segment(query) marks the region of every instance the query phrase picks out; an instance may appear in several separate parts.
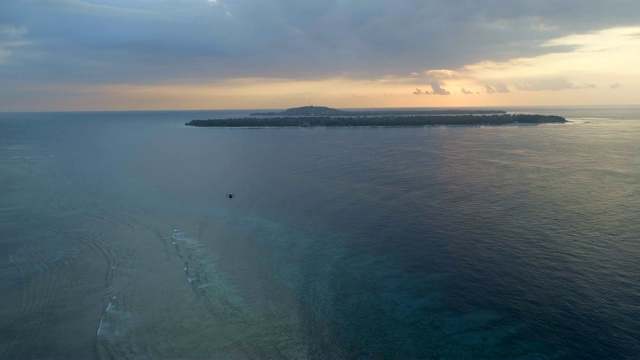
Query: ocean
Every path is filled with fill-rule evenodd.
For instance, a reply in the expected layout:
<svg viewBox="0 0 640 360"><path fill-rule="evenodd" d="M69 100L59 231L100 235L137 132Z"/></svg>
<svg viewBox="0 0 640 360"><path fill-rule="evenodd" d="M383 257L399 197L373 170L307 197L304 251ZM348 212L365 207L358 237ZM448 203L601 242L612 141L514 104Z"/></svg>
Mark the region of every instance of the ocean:
<svg viewBox="0 0 640 360"><path fill-rule="evenodd" d="M640 106L593 107L504 108L510 112L562 115L571 122L557 125L470 126L405 128L280 128L258 129L194 128L183 125L191 119L245 116L251 111L209 111L0 113L0 359L640 359Z"/></svg>

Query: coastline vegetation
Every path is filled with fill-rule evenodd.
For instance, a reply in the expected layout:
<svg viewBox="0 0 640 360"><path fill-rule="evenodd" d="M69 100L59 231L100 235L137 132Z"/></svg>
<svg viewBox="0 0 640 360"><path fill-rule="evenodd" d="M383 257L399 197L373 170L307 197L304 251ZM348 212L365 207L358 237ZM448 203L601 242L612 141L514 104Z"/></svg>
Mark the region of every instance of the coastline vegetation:
<svg viewBox="0 0 640 360"><path fill-rule="evenodd" d="M436 125L495 125L518 124L563 123L567 121L563 117L550 115L509 114L502 110L465 110L461 109L421 110L391 110L369 111L346 111L320 106L305 106L285 110L281 112L253 113L250 117L221 119L193 120L185 124L189 126L204 127L379 127L402 127Z"/></svg>
<svg viewBox="0 0 640 360"><path fill-rule="evenodd" d="M243 118L221 119L193 120L184 124L189 126L204 127L379 127L401 127L447 125L497 125L520 124L565 123L566 119L562 117L552 115L506 114L495 114L491 115L428 115L406 116L357 116L353 117L335 116L300 116L257 118Z"/></svg>

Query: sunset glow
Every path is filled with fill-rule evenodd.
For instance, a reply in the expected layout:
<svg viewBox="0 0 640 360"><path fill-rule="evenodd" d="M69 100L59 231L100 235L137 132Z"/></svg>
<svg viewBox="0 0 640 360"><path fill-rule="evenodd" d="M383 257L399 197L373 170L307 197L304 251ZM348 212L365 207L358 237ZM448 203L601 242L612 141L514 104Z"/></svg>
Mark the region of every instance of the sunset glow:
<svg viewBox="0 0 640 360"><path fill-rule="evenodd" d="M500 15L483 8L480 15L471 15L445 3L439 3L445 14L468 17L449 22L439 18L430 20L410 16L413 12L425 14L430 6L412 8L406 1L384 1L370 9L353 8L340 1L327 6L292 8L264 8L265 14L259 14L247 4L219 1L191 1L173 20L166 17L179 3L169 2L154 9L144 2L99 4L86 1L67 1L4 5L11 9L0 24L0 110L74 110L276 108L315 104L346 108L367 107L433 107L584 104L634 104L640 102L640 71L636 65L640 52L640 26L613 7L612 14L586 28L580 17L590 18L589 8L544 19L522 12ZM406 28L392 27L395 17L405 16ZM105 32L86 27L90 19L104 25ZM45 11L52 19L38 23L33 20L45 16ZM436 30L444 36L420 32L427 29ZM332 32L332 28L345 30L344 35Z"/></svg>

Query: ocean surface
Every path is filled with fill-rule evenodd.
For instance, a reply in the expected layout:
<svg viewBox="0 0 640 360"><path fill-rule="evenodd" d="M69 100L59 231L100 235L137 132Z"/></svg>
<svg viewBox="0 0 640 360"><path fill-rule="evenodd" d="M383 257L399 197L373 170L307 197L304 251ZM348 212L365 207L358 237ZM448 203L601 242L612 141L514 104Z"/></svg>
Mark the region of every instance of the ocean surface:
<svg viewBox="0 0 640 360"><path fill-rule="evenodd" d="M640 107L505 108L512 113L560 114L571 121L562 125L473 126L405 128L306 128L238 129L186 127L183 123L196 118L221 118L247 115L250 111L0 113L0 359L606 359L640 359Z"/></svg>

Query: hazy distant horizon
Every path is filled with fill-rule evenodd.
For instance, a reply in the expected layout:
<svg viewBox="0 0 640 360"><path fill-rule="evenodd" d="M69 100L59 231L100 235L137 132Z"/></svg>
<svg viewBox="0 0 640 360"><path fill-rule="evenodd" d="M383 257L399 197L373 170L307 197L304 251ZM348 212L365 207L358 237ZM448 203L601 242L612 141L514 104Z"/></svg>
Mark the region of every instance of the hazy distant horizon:
<svg viewBox="0 0 640 360"><path fill-rule="evenodd" d="M195 112L204 111L227 111L248 112L271 111L277 111L306 106L324 106L344 110L388 110L392 109L403 110L442 109L484 109L501 110L538 109L570 109L583 108L588 109L625 108L631 108L640 107L640 103L636 104L599 104L577 105L533 105L513 106L515 105L503 106L498 105L492 106L488 105L484 106L426 106L404 107L400 106L396 107L336 107L320 104L292 106L287 108L283 107L257 108L207 108L179 109L93 109L61 110L2 110L0 113L62 113L85 112L89 113L96 112L187 112L191 111Z"/></svg>

